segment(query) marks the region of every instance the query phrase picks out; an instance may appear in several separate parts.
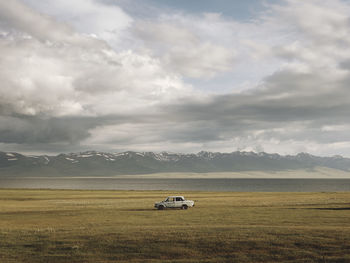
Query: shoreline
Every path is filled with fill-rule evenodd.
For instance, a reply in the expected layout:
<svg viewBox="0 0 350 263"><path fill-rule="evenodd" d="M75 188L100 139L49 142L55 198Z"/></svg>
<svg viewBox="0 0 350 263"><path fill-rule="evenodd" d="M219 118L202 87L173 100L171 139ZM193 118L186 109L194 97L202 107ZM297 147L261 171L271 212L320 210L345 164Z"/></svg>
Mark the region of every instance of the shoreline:
<svg viewBox="0 0 350 263"><path fill-rule="evenodd" d="M8 175L0 176L0 179L20 179L24 178L33 179L350 179L350 172L333 169L329 168L319 167L312 170L295 170L273 171L251 171L229 172L209 172L205 173L185 172L168 172L144 174L132 174L110 175L92 175L70 176L63 175L61 176L49 176L45 175L41 176L36 176Z"/></svg>

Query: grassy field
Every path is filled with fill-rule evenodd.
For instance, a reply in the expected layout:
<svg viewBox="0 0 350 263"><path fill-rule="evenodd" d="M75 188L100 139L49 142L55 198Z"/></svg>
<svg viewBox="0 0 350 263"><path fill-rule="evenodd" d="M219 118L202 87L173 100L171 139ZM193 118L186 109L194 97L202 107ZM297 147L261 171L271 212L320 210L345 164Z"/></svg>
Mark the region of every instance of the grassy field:
<svg viewBox="0 0 350 263"><path fill-rule="evenodd" d="M153 207L154 202L161 200L168 195L178 193L161 191L94 191L54 190L5 190L0 190L0 262L181 262L350 262L350 193L229 193L183 192L179 193L196 202L196 207L188 210L172 210L156 211Z"/></svg>

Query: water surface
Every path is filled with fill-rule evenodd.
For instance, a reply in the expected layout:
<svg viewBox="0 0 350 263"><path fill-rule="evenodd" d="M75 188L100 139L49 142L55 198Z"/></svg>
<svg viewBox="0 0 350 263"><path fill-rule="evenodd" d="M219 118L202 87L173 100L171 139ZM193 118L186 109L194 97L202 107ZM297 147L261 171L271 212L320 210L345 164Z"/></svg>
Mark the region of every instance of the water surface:
<svg viewBox="0 0 350 263"><path fill-rule="evenodd" d="M237 191L260 192L325 192L350 191L350 179L196 179L166 179L144 178L140 179L136 178L61 178L57 177L49 178L20 178L0 178L0 188L26 188L65 189L77 189L100 190L159 190L196 191Z"/></svg>

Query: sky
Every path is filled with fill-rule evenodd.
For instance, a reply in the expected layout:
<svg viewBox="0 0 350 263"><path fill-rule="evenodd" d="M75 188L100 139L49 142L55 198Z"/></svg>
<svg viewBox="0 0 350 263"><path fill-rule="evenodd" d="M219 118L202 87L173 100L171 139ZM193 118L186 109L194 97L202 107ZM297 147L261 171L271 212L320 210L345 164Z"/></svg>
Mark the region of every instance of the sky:
<svg viewBox="0 0 350 263"><path fill-rule="evenodd" d="M225 152L246 151L292 154L303 152L321 156L343 155L350 158L350 0L252 0L246 1L214 0L0 0L0 151L10 151L31 154L52 154L93 150L113 152L128 151L163 151L193 153L204 150Z"/></svg>

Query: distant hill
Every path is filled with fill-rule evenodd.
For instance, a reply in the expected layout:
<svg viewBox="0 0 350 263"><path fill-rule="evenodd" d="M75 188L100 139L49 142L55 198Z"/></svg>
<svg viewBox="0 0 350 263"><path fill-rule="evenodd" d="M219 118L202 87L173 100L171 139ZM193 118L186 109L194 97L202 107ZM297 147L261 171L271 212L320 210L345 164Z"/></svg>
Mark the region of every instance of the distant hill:
<svg viewBox="0 0 350 263"><path fill-rule="evenodd" d="M208 152L203 151L196 154L181 154L164 152L160 153L146 152L136 152L108 153L92 151L79 153L61 154L54 156L28 156L17 153L0 152L0 176L101 176L126 175L181 172L200 173L256 171L278 171L308 169L312 170L318 167L324 167L344 171L350 171L350 159L339 156L329 157L321 157L315 156L305 153L300 153L294 156L290 155L284 156L277 154L246 152L234 152L230 153Z"/></svg>

